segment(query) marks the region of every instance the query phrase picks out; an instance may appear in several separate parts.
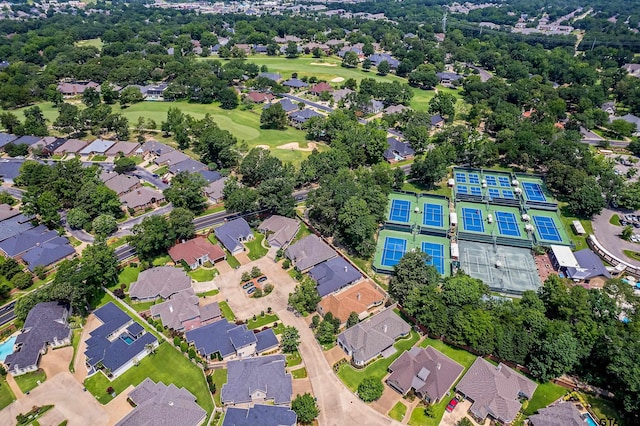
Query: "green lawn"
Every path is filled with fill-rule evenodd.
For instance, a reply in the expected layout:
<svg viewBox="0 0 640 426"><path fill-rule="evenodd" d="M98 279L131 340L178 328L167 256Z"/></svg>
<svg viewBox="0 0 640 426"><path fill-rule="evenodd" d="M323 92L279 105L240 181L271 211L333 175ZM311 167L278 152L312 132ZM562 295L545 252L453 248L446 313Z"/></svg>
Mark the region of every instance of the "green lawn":
<svg viewBox="0 0 640 426"><path fill-rule="evenodd" d="M75 45L79 47L84 47L88 46L95 47L101 50L104 44L101 40L100 38L96 38L92 39L82 40L76 42Z"/></svg>
<svg viewBox="0 0 640 426"><path fill-rule="evenodd" d="M301 223L298 231L291 244L309 235L312 233L310 229L303 223Z"/></svg>
<svg viewBox="0 0 640 426"><path fill-rule="evenodd" d="M118 282L120 283L124 283L128 285L137 280L140 272L140 267L135 267L128 266L123 268L119 275Z"/></svg>
<svg viewBox="0 0 640 426"><path fill-rule="evenodd" d="M612 215L609 221L610 224L617 226L621 226L620 219L618 215L617 214L613 214L615 215Z"/></svg>
<svg viewBox="0 0 640 426"><path fill-rule="evenodd" d="M361 381L366 377L374 377L380 380L386 375L389 365L404 352L412 347L419 339L419 335L415 332L411 330L411 334L407 338L397 341L393 346L398 350L394 354L387 358L380 359L372 363L363 369L356 369L347 363L343 364L339 369L337 375L349 389L355 392Z"/></svg>
<svg viewBox="0 0 640 426"><path fill-rule="evenodd" d="M219 272L215 269L209 269L199 268L188 272L188 275L195 280L199 282L204 282L213 280L215 276L219 275Z"/></svg>
<svg viewBox="0 0 640 426"><path fill-rule="evenodd" d="M582 393L579 394L591 405L591 409L596 416L602 421L604 419L614 419L617 426L625 426L627 423L623 419L619 412L616 408L614 402L593 396L593 395Z"/></svg>
<svg viewBox="0 0 640 426"><path fill-rule="evenodd" d="M236 320L236 318L234 314L226 301L222 301L218 303L221 310L222 314L227 320L232 322Z"/></svg>
<svg viewBox="0 0 640 426"><path fill-rule="evenodd" d="M219 290L218 289L214 289L203 293L197 293L198 298L199 297L203 297L214 296L218 294L219 292Z"/></svg>
<svg viewBox="0 0 640 426"><path fill-rule="evenodd" d="M293 379L299 379L306 378L307 376L307 372L306 368L303 367L295 370L293 370L291 372L291 376L292 374Z"/></svg>
<svg viewBox="0 0 640 426"><path fill-rule="evenodd" d="M213 395L215 403L218 408L222 406L220 398L222 386L227 382L227 369L217 369L212 371L213 381L216 385L216 393Z"/></svg>
<svg viewBox="0 0 640 426"><path fill-rule="evenodd" d="M173 262L169 255L167 253L166 255L162 255L157 257L152 261L152 265L155 266L164 266L168 263L172 263Z"/></svg>
<svg viewBox="0 0 640 426"><path fill-rule="evenodd" d="M448 345L440 340L433 339L429 338L425 338L420 344L421 347L431 346L465 367L463 374L468 370L475 360L477 358L476 355L470 353L464 350L453 347Z"/></svg>
<svg viewBox="0 0 640 426"><path fill-rule="evenodd" d="M254 231L254 240L245 243L245 245L249 250L248 256L250 260L254 261L259 259L266 255L269 249L263 247L262 243L264 239L264 234Z"/></svg>
<svg viewBox="0 0 640 426"><path fill-rule="evenodd" d="M256 329L272 323L279 320L279 317L275 314L265 314L265 317L258 315L256 317L256 322L251 319L249 320L247 326L250 330Z"/></svg>
<svg viewBox="0 0 640 426"><path fill-rule="evenodd" d="M388 416L400 422L402 421L406 413L407 409L406 405L405 405L401 401L397 402L393 408L389 411Z"/></svg>
<svg viewBox="0 0 640 426"><path fill-rule="evenodd" d="M288 367L292 367L301 364L302 360L302 359L298 351L286 355L286 366Z"/></svg>
<svg viewBox="0 0 640 426"><path fill-rule="evenodd" d="M138 366L132 367L122 375L112 381L110 381L100 372L86 379L85 386L96 398L102 404L106 404L114 398L105 392L110 385L118 395L130 385L136 386L148 377L156 382L160 381L166 384L172 383L179 387L183 387L190 391L196 398L199 405L211 414L214 408L205 379L200 368L193 364L177 350L164 341L157 349L156 353L147 356L141 360Z"/></svg>
<svg viewBox="0 0 640 426"><path fill-rule="evenodd" d="M587 248L586 238L588 235L593 234L593 229L591 220L583 218L579 218L572 215L568 210L566 204L561 202L559 205L563 224L569 237L575 245L575 251ZM583 236L576 235L571 223L575 220L579 220L583 227L587 235Z"/></svg>
<svg viewBox="0 0 640 426"><path fill-rule="evenodd" d="M38 382L43 383L46 379L46 373L40 369L36 371L29 373L14 377L14 378L21 390L25 393L30 391L38 386Z"/></svg>
<svg viewBox="0 0 640 426"><path fill-rule="evenodd" d="M550 382L539 384L531 400L529 401L524 413L527 416L534 414L536 411L549 405L566 394L569 391L565 388Z"/></svg>
<svg viewBox="0 0 640 426"><path fill-rule="evenodd" d="M75 358L77 355L77 351L80 341L82 333L82 329L81 328L77 328L73 330L72 342L73 350L73 355L71 360L69 364L69 371L71 372L75 372L74 365Z"/></svg>
<svg viewBox="0 0 640 426"><path fill-rule="evenodd" d="M216 244L218 244L218 241L214 233L210 233L207 238L209 241L210 242L215 245Z"/></svg>
<svg viewBox="0 0 640 426"><path fill-rule="evenodd" d="M16 399L11 389L7 383L5 378L0 379L0 409L4 408L14 401Z"/></svg>
<svg viewBox="0 0 640 426"><path fill-rule="evenodd" d="M229 251L225 250L226 254L226 261L229 265L231 267L235 269L241 265L240 263Z"/></svg>

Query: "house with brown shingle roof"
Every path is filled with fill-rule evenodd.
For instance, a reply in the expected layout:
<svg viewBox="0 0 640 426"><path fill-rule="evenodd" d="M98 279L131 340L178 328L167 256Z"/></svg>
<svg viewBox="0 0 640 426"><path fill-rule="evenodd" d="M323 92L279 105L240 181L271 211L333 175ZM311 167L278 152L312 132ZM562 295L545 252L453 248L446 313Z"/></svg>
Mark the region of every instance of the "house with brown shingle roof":
<svg viewBox="0 0 640 426"><path fill-rule="evenodd" d="M460 376L464 370L464 367L431 346L425 348L414 347L404 353L392 363L389 369L391 373L385 381L389 386L404 395L413 389L416 395L430 403L436 403L443 399Z"/></svg>
<svg viewBox="0 0 640 426"><path fill-rule="evenodd" d="M246 96L248 99L255 103L259 103L270 102L274 97L272 94L253 91L250 91Z"/></svg>
<svg viewBox="0 0 640 426"><path fill-rule="evenodd" d="M136 211L153 206L166 200L162 192L143 186L122 195L119 198L124 207Z"/></svg>
<svg viewBox="0 0 640 426"><path fill-rule="evenodd" d="M165 300L177 293L191 288L191 278L187 275L183 269L167 266L156 267L142 271L139 275L137 280L130 285L129 293L132 300L139 301L152 301L161 298Z"/></svg>
<svg viewBox="0 0 640 426"><path fill-rule="evenodd" d="M190 288L172 295L167 301L151 306L151 313L152 317L161 319L163 326L178 331L185 331L194 329L209 324L218 320L222 317L221 311L217 302L202 306L199 305L199 297L195 295L194 289Z"/></svg>
<svg viewBox="0 0 640 426"><path fill-rule="evenodd" d="M457 391L473 402L468 412L481 423L488 417L505 424L512 423L520 411L522 406L520 398L531 399L537 387L536 383L501 363L496 367L479 356L455 388Z"/></svg>
<svg viewBox="0 0 640 426"><path fill-rule="evenodd" d="M77 139L69 139L63 144L59 147L54 150L54 155L61 155L73 153L77 153L83 149L89 142Z"/></svg>
<svg viewBox="0 0 640 426"><path fill-rule="evenodd" d="M311 87L309 90L310 93L315 95L319 95L324 92L333 92L334 89L327 83L325 82L321 82Z"/></svg>
<svg viewBox="0 0 640 426"><path fill-rule="evenodd" d="M213 245L205 237L197 237L192 239L175 245L168 250L169 254L173 261L177 263L184 260L189 265L191 269L195 269L207 262L215 263L217 261L226 259L226 255L223 249L217 245Z"/></svg>
<svg viewBox="0 0 640 426"><path fill-rule="evenodd" d="M322 299L318 305L318 311L323 317L330 311L335 318L341 319L341 326L346 325L347 320L352 312L356 312L361 320L365 319L383 306L387 296L381 291L369 280L366 280L338 292L329 294Z"/></svg>
<svg viewBox="0 0 640 426"><path fill-rule="evenodd" d="M134 142L119 141L106 151L105 155L109 156L113 156L122 155L127 156L131 155L139 148L139 144Z"/></svg>
<svg viewBox="0 0 640 426"><path fill-rule="evenodd" d="M273 247L284 248L291 242L297 233L300 227L300 223L296 220L278 215L272 215L261 223L258 228L258 231L264 233L269 244Z"/></svg>
<svg viewBox="0 0 640 426"><path fill-rule="evenodd" d="M587 424L581 413L576 406L576 405L570 402L561 402L545 408L539 409L536 414L529 417L529 425L534 426L583 426Z"/></svg>
<svg viewBox="0 0 640 426"><path fill-rule="evenodd" d="M104 182L107 187L115 192L119 196L138 188L142 186L140 179L136 177L120 174L116 174L116 176L111 177Z"/></svg>

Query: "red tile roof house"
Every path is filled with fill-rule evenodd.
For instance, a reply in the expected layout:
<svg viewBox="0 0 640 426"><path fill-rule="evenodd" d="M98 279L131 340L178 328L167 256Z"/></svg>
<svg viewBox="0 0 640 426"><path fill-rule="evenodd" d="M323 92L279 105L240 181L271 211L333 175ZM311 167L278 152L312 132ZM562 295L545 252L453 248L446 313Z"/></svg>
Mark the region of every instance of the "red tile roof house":
<svg viewBox="0 0 640 426"><path fill-rule="evenodd" d="M205 237L196 237L196 238L177 244L170 248L168 252L173 261L177 263L183 261L184 261L189 265L191 269L195 269L207 262L215 263L215 262L226 259L226 255L223 249L217 245L213 245Z"/></svg>
<svg viewBox="0 0 640 426"><path fill-rule="evenodd" d="M262 103L271 101L275 97L271 94L252 91L247 94L246 97L250 100L255 103Z"/></svg>
<svg viewBox="0 0 640 426"><path fill-rule="evenodd" d="M319 95L324 92L331 92L334 90L329 84L325 82L321 82L313 86L309 89L309 92L314 95Z"/></svg>

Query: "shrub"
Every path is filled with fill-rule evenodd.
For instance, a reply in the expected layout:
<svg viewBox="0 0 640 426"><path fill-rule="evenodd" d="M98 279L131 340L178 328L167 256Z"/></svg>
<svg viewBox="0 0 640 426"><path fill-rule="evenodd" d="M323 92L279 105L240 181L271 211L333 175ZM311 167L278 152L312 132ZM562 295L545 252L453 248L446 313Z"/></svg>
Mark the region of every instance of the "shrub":
<svg viewBox="0 0 640 426"><path fill-rule="evenodd" d="M39 265L34 268L34 273L40 280L44 280L46 277L46 267L42 265Z"/></svg>
<svg viewBox="0 0 640 426"><path fill-rule="evenodd" d="M11 279L11 283L13 287L23 290L29 287L33 284L33 278L31 274L27 272L20 272L16 274Z"/></svg>
<svg viewBox="0 0 640 426"><path fill-rule="evenodd" d="M255 298L259 298L263 296L263 291L259 288L256 287L256 289L254 293L253 292L253 297Z"/></svg>
<svg viewBox="0 0 640 426"><path fill-rule="evenodd" d="M188 343L184 342L183 341L180 345L180 348L183 353L186 353L189 348Z"/></svg>
<svg viewBox="0 0 640 426"><path fill-rule="evenodd" d="M264 292L265 294L269 294L273 291L274 287L273 284L269 283L264 286Z"/></svg>
<svg viewBox="0 0 640 426"><path fill-rule="evenodd" d="M258 267L254 266L251 270L251 273L250 271L251 278L257 278L263 275L261 271Z"/></svg>
<svg viewBox="0 0 640 426"><path fill-rule="evenodd" d="M371 402L376 400L380 398L384 390L384 386L380 380L373 377L367 377L359 384L357 391L359 396L363 401L367 402Z"/></svg>
<svg viewBox="0 0 640 426"><path fill-rule="evenodd" d="M113 291L114 295L120 299L124 299L126 296L123 289L119 288L118 288ZM150 318L152 322L153 321L150 317L149 320Z"/></svg>
<svg viewBox="0 0 640 426"><path fill-rule="evenodd" d="M190 359L195 359L197 355L195 349L193 348L189 348L188 353Z"/></svg>
<svg viewBox="0 0 640 426"><path fill-rule="evenodd" d="M162 332L163 330L163 326L160 324L156 324L156 326L155 327L158 332Z"/></svg>
<svg viewBox="0 0 640 426"><path fill-rule="evenodd" d="M106 389L106 393L109 394L110 394L114 393L114 388L110 386Z"/></svg>
<svg viewBox="0 0 640 426"><path fill-rule="evenodd" d="M251 274L249 272L245 271L244 273L243 271L241 278L241 282L243 282L243 283L251 280Z"/></svg>
<svg viewBox="0 0 640 426"><path fill-rule="evenodd" d="M179 345L180 347L181 341L180 337L176 336L175 336L173 340L174 346L178 347Z"/></svg>
<svg viewBox="0 0 640 426"><path fill-rule="evenodd" d="M291 264L290 260L286 258L282 264L282 268L286 270L290 268Z"/></svg>

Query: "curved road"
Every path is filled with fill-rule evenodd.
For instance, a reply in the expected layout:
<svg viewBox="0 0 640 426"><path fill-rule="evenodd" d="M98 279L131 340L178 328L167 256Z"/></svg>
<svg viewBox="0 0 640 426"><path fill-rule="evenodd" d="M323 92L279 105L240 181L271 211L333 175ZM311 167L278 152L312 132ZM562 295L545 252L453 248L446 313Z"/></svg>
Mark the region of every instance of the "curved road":
<svg viewBox="0 0 640 426"><path fill-rule="evenodd" d="M623 227L614 225L608 222L612 215L617 214L621 216L629 213L608 209L604 209L601 214L595 217L592 222L594 233L600 244L614 256L631 264L640 267L640 262L629 257L624 254L623 250L628 250L640 252L640 245L632 242L623 240L619 235L621 234Z"/></svg>

